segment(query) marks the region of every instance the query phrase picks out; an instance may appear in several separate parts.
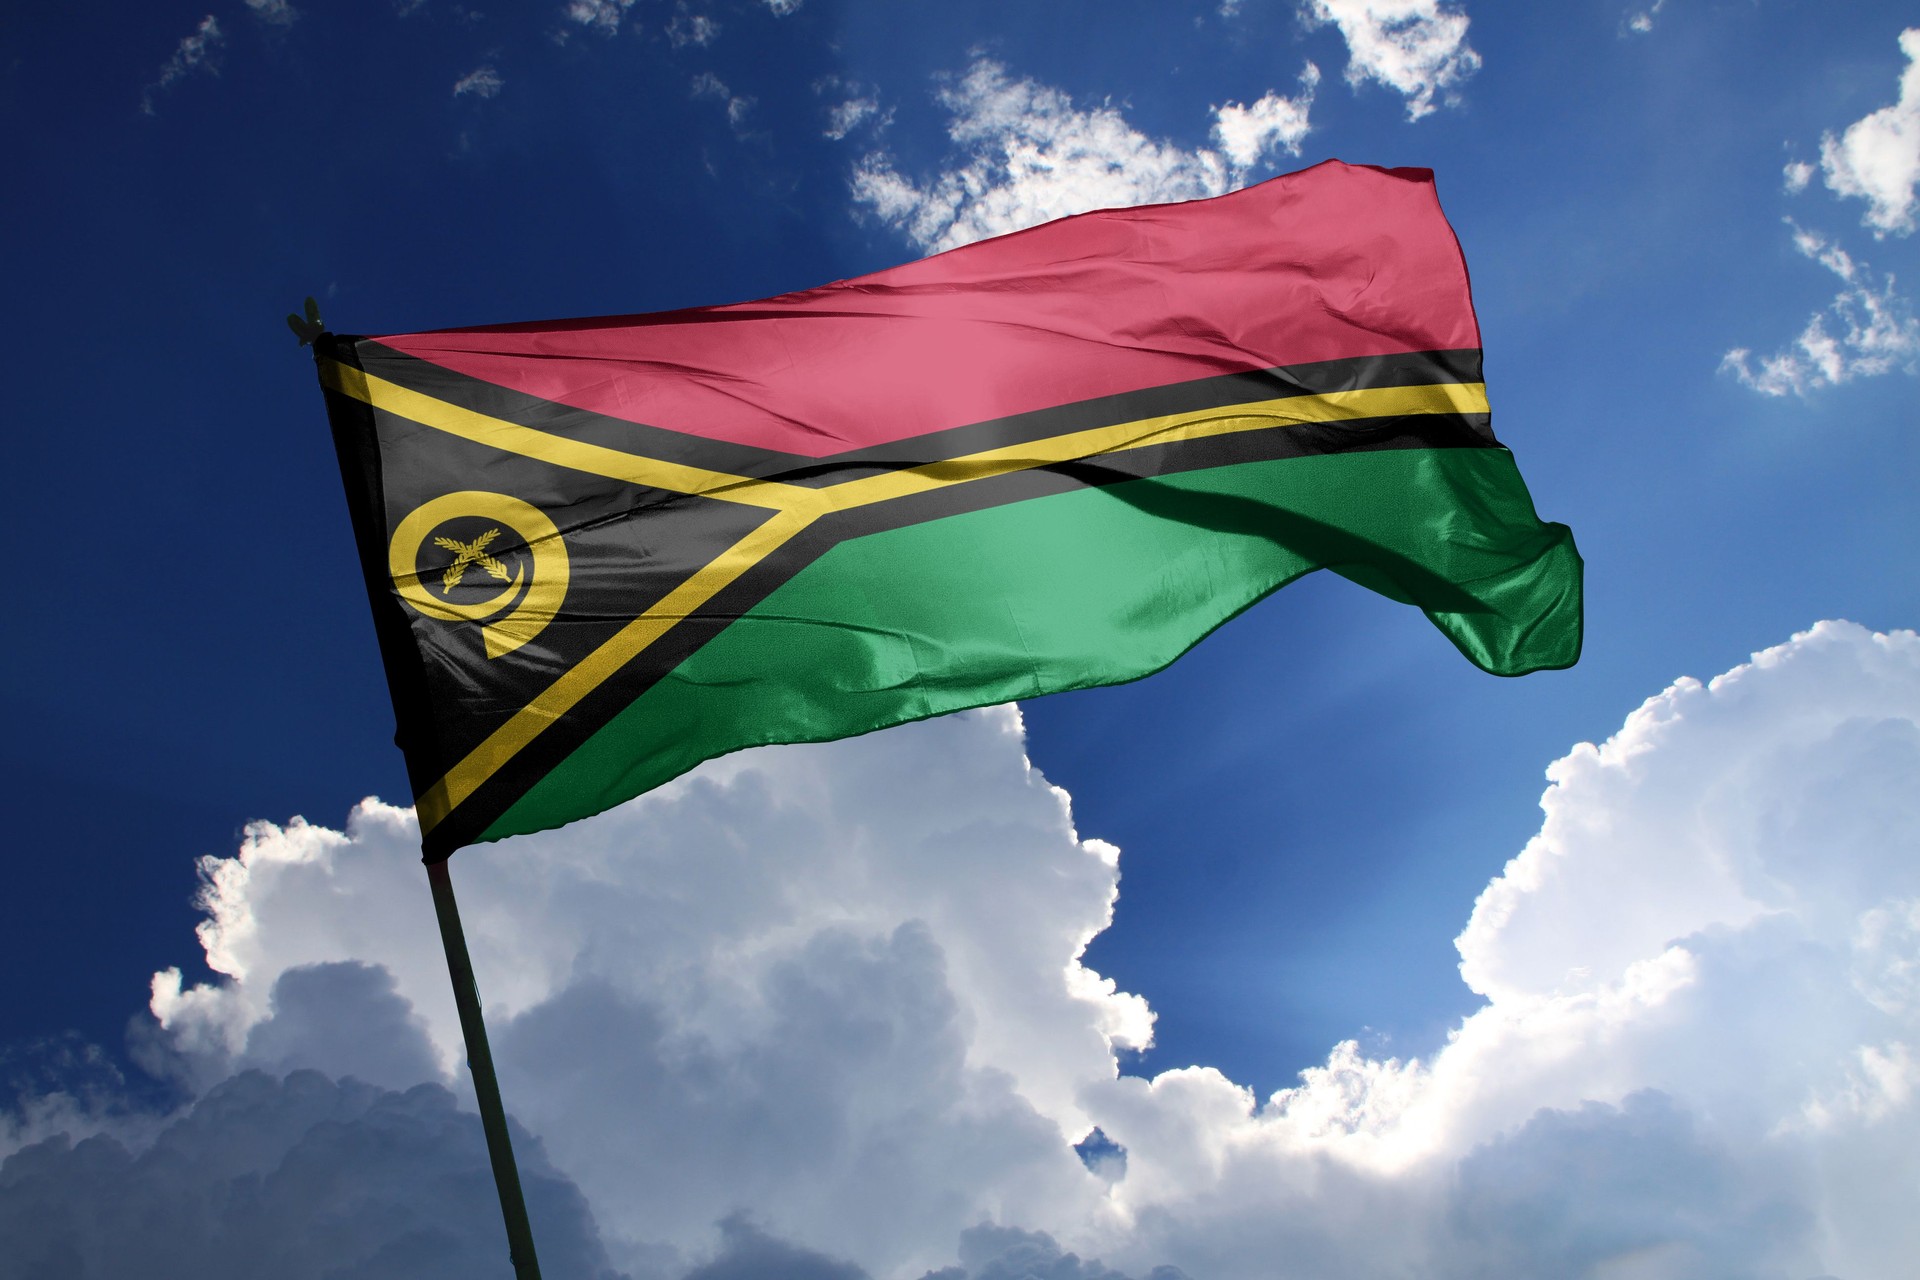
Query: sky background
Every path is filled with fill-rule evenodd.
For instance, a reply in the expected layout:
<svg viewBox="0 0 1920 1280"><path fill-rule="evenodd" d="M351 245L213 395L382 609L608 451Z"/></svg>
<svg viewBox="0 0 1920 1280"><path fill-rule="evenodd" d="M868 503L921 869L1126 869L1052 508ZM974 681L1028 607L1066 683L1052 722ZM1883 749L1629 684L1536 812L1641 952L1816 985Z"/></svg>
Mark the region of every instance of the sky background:
<svg viewBox="0 0 1920 1280"><path fill-rule="evenodd" d="M5 499L21 591L4 632L8 891L0 899L1 1232L54 1276L121 1275L159 1214L200 1276L286 1248L277 1275L506 1274L406 812L404 776L312 366L280 319L310 293L341 332L375 333L732 302L813 285L1085 208L1202 196L1325 159L1430 167L1472 269L1494 417L1546 518L1571 524L1587 561L1587 646L1577 668L1508 682L1476 672L1417 614L1327 576L1285 589L1154 678L822 747L749 752L604 818L456 859L551 1275L984 1277L1076 1252L1079 1277L1435 1274L1891 1276L1920 1246L1898 1205L1920 1193L1920 681L1916 414L1920 31L1897 3L1346 0L1050 4L603 0L222 3L30 7L0 20L0 107L8 127ZM1083 1162L1070 1148L1095 1124L1126 1153ZM183 1150L205 1185L163 1175Z"/></svg>

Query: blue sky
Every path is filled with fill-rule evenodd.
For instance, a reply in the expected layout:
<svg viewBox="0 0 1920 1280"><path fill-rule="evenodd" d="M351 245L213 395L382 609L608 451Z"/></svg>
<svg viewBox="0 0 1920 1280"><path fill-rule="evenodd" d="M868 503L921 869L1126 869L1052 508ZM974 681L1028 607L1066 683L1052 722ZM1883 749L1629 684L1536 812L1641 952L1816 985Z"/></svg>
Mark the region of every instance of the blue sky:
<svg viewBox="0 0 1920 1280"><path fill-rule="evenodd" d="M1506 682L1475 672L1417 615L1334 579L1291 586L1152 680L842 746L745 756L633 813L460 857L484 914L480 979L501 1021L508 1101L546 1148L543 1236L616 1274L895 1274L1069 1247L1130 1274L1250 1275L1282 1245L1338 1274L1589 1273L1631 1256L1660 1274L1884 1276L1913 1241L1849 1177L1913 1190L1920 1031L1905 964L1920 963L1914 836L1917 578L1920 34L1891 2L1284 0L1192 5L553 0L510 6L223 2L35 8L0 29L0 103L12 126L4 243L13 461L3 476L25 600L5 634L10 891L0 901L0 1062L11 1093L0 1153L99 1132L138 1155L189 1123L213 1147L248 1125L302 1142L321 1112L350 1127L393 1115L468 1142L431 956L369 929L387 895L426 894L395 814L355 804L407 797L317 388L280 317L311 292L339 330L372 333L739 301L881 268L956 242L1101 204L1195 197L1325 159L1431 167L1473 272L1496 432L1515 450L1542 514L1573 526L1588 564L1586 653L1576 669ZM662 1030L652 1083L670 1097L699 1059L735 1096L685 1106L737 1163L695 1161L672 1196L643 1172L678 1140L624 1091L618 1069L651 1043L595 1000ZM901 1129L926 1202L903 1194L888 1231L845 1206L872 1194L850 1135L926 1114L930 1097L965 1100L966 1125ZM1599 1151L1727 1189L1684 1228L1648 1227ZM660 940L593 907L592 882L652 920L656 879L695 900L769 883ZM39 1223L22 1205L85 1200L52 1147L0 1192L0 1224ZM1124 1178L1055 1160L1091 1124L1132 1132ZM869 1015L934 1053L854 1053ZM1665 1011L1554 1041L1636 993ZM219 1252L231 1223L183 1224L181 1249ZM593 1107L647 1142L593 1141ZM358 1259L387 1246L351 1234L315 1248ZM420 1198L419 1220L462 1224L467 1208ZM1070 795L1076 834L1020 759ZM1308 1090L1236 1121L1229 1100ZM429 1173L465 1167L430 1142L411 1156ZM292 1199L260 1210L308 1231L313 1213ZM844 1129L768 1121L812 1105ZM1558 1063L1479 1095L1513 1062ZM619 853L640 835L672 843L672 856ZM1430 1215L1428 1244L1385 1238ZM1337 1215L1315 1198L1357 1179Z"/></svg>

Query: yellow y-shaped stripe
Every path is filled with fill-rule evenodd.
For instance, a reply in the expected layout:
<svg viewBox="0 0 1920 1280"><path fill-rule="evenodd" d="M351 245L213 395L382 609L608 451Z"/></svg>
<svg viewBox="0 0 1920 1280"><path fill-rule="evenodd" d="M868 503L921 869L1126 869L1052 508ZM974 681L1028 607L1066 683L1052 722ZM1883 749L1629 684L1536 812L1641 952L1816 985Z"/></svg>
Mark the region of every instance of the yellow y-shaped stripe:
<svg viewBox="0 0 1920 1280"><path fill-rule="evenodd" d="M534 739L633 659L741 575L826 515L1002 475L1158 445L1286 426L1425 414L1483 414L1489 411L1483 383L1451 383L1307 394L1130 421L988 450L816 488L710 471L567 439L473 411L334 362L322 362L322 380L344 394L436 430L553 465L645 486L768 509L774 514L623 627L501 725L416 801L423 834L432 828Z"/></svg>
<svg viewBox="0 0 1920 1280"><path fill-rule="evenodd" d="M563 717L577 703L681 621L695 614L711 597L816 520L813 514L779 512L680 584L576 664L512 716L415 801L423 834L431 830L442 818L545 729Z"/></svg>

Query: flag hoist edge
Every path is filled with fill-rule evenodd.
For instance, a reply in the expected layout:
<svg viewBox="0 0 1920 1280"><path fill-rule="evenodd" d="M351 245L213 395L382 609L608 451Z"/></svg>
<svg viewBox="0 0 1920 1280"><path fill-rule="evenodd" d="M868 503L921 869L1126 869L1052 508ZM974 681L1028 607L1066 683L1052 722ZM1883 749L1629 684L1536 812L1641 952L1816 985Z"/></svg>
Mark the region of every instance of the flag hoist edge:
<svg viewBox="0 0 1920 1280"><path fill-rule="evenodd" d="M1504 676L1572 664L1580 651L1580 561L1566 526L1539 521L1510 454L1492 435L1466 270L1426 172L1328 163L1211 200L1084 214L857 279L764 301L651 315L319 341L319 365L429 861L468 844L556 826L638 795L708 758L754 744L827 740L962 708L1143 677L1279 586L1322 567L1419 608L1479 667Z"/></svg>

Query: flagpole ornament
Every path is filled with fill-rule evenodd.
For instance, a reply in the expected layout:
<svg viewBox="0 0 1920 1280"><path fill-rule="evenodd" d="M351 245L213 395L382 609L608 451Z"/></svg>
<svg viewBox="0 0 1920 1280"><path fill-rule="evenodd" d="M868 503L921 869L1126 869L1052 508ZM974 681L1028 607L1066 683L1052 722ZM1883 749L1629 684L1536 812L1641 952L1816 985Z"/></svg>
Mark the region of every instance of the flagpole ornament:
<svg viewBox="0 0 1920 1280"><path fill-rule="evenodd" d="M290 313L286 316L286 323L302 347L313 345L326 330L315 297L309 296L304 300L304 314Z"/></svg>

